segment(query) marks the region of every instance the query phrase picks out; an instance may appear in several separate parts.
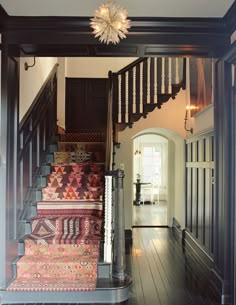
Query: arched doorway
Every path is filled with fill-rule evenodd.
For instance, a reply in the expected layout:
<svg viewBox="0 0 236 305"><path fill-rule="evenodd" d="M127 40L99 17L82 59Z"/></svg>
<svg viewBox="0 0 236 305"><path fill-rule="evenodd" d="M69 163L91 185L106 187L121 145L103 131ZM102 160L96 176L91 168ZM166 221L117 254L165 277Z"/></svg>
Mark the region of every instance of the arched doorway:
<svg viewBox="0 0 236 305"><path fill-rule="evenodd" d="M133 226L167 226L167 212L168 190L168 141L165 137L152 133L148 133L137 136L133 140L133 170L134 190L133 224Z"/></svg>
<svg viewBox="0 0 236 305"><path fill-rule="evenodd" d="M185 217L184 206L185 198L184 185L185 177L184 164L185 160L184 147L184 141L182 137L173 130L157 127L145 129L139 132L132 137L133 147L132 154L133 168L132 172L133 178L133 185L132 226L172 226L174 218L178 219L184 228ZM147 204L142 202L140 206L134 205L136 197L135 188L137 180L137 174L139 174L142 181L142 175L137 171L141 171L142 148L139 156L139 147L150 147L146 150L154 151L154 155L158 155L155 150L159 151L159 158L164 160L158 162L163 162L161 177L162 180L159 186L159 194L153 194L155 204L149 204L148 200L152 194L146 192L146 197L141 195L141 199L147 200ZM140 217L146 208L148 218L139 224L140 219L135 219L135 208L138 212ZM162 218L156 221L152 217L156 213L150 210L150 205L154 211L156 205L157 213L160 213ZM158 207L164 206L166 207L162 211L158 212ZM149 177L143 179L148 183ZM153 162L151 167L154 168ZM160 148L160 147L162 147L162 153ZM159 198L159 205L157 204Z"/></svg>

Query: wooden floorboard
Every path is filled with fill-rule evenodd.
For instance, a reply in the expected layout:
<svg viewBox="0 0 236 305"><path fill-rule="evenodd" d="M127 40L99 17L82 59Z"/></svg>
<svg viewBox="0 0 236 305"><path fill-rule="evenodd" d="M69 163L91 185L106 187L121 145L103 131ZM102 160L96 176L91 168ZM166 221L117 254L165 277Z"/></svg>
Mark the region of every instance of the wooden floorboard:
<svg viewBox="0 0 236 305"><path fill-rule="evenodd" d="M151 304L160 305L216 305L207 294L208 288L208 280L196 264L196 274L192 264L189 264L181 245L175 240L171 228L133 228L133 243L127 251L127 269L133 278L133 282L130 288L130 298L126 304L129 305L147 305Z"/></svg>

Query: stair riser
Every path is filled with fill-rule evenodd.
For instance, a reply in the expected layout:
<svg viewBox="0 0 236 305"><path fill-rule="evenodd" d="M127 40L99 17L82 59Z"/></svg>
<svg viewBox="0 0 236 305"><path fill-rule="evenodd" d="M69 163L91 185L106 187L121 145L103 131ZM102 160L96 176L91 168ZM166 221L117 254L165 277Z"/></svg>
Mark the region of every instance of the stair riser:
<svg viewBox="0 0 236 305"><path fill-rule="evenodd" d="M52 278L50 279L58 278L62 278L74 280L82 278L89 278L92 274L96 275L97 270L97 266L96 262L88 262L84 259L81 263L75 262L69 262L65 263L64 261L60 263L59 257L57 262L48 262L43 263L40 262L36 265L30 262L25 263L21 263L21 261L18 261L17 266L17 274L18 278L25 278L32 279L39 278L37 279L44 278Z"/></svg>
<svg viewBox="0 0 236 305"><path fill-rule="evenodd" d="M111 264L107 264L102 262L98 262L98 267L97 265L98 271L98 278L110 278L112 273L112 266ZM18 246L18 254L21 256L25 255L25 247L23 242L20 242ZM14 270L15 270L14 274L16 274L16 264L14 264Z"/></svg>

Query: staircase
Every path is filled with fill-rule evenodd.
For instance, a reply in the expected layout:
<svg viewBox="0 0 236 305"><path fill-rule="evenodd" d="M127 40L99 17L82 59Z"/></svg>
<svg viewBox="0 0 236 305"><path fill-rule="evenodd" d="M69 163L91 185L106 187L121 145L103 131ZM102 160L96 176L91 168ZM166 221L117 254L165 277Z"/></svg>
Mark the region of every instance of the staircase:
<svg viewBox="0 0 236 305"><path fill-rule="evenodd" d="M109 73L109 86L106 136L98 132L90 133L61 134L54 145L57 125L57 66L55 66L20 125L17 135L17 153L9 171L15 177L13 187L8 186L14 200L9 202L8 215L4 237L8 238L3 246L6 254L5 265L1 278L0 300L2 304L37 303L119 303L128 299L129 287L131 280L125 271L124 209L123 204L123 171L119 170L114 171L114 159L117 132L131 126L142 117L146 118L148 113L161 106L171 98L174 98L180 89L185 87L185 60L177 58L163 58L142 58L116 73ZM109 171L113 167L113 171L104 177L105 169Z"/></svg>
<svg viewBox="0 0 236 305"><path fill-rule="evenodd" d="M38 179L41 187L37 192L41 191L41 200L36 203L35 212L33 207L32 213L36 215L29 220L31 233L22 239L19 248L21 256L15 263L15 271L16 277L8 287L5 294L3 293L4 303L25 303L27 298L32 302L48 303L52 302L61 303L89 303L120 302L128 299L128 287L131 281L128 277L121 281L112 277L112 263L104 261L103 252L104 185L104 173L105 151L104 136L100 134L77 134L62 134L58 143L50 146L50 152L47 156L48 163L43 165Z"/></svg>

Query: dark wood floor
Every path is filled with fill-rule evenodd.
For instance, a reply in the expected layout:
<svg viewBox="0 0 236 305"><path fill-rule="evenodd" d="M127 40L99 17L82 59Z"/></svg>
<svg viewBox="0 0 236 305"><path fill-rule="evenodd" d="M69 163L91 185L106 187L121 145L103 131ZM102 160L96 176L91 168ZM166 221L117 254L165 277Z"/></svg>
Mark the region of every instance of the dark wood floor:
<svg viewBox="0 0 236 305"><path fill-rule="evenodd" d="M168 228L133 228L133 245L127 246L127 270L133 279L133 283L130 288L130 297L126 304L129 305L149 305L153 304L158 305L205 305L216 304L210 300L211 296L208 287L209 285L208 280L194 260L189 255L184 253L181 245L177 242L172 233L172 230Z"/></svg>
<svg viewBox="0 0 236 305"><path fill-rule="evenodd" d="M160 201L159 203L153 204L147 204L133 205L133 226L167 226L167 201Z"/></svg>

